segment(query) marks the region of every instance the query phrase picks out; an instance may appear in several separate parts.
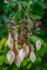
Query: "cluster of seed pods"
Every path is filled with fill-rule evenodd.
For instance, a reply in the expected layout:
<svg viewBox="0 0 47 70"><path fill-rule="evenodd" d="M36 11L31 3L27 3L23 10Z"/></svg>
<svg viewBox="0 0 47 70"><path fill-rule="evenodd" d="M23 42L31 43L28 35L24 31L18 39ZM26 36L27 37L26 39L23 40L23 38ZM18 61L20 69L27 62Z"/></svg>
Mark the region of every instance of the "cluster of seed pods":
<svg viewBox="0 0 47 70"><path fill-rule="evenodd" d="M36 58L36 56L34 52L34 46L32 44L28 45L25 43L27 42L25 42L22 41L23 40L23 38L18 38L18 32L14 32L13 28L14 27L10 26L11 29L8 36L8 46L10 50L9 51L7 54L7 58L10 65L14 62L18 68L19 67L20 67L22 61L29 55L29 57L33 64L35 62ZM40 40L37 40L36 43L36 50L39 50L41 48L41 44ZM17 41L19 40L22 40L19 42L21 43L21 41L24 43L22 43L22 49L19 49L18 46L19 46ZM25 39L24 40L25 41Z"/></svg>

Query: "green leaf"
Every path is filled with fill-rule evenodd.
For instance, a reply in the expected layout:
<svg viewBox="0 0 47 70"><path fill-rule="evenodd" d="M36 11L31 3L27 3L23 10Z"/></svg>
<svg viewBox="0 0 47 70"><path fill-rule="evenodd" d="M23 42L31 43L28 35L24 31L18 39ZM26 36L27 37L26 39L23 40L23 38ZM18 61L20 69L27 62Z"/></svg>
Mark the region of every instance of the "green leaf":
<svg viewBox="0 0 47 70"><path fill-rule="evenodd" d="M27 65L27 58L25 58L21 64L22 68L23 67Z"/></svg>
<svg viewBox="0 0 47 70"><path fill-rule="evenodd" d="M46 36L47 35L45 31L41 30L40 31L40 35L42 36Z"/></svg>
<svg viewBox="0 0 47 70"><path fill-rule="evenodd" d="M41 68L40 67L36 67L36 69L34 70L41 70Z"/></svg>
<svg viewBox="0 0 47 70"><path fill-rule="evenodd" d="M4 55L0 55L0 66L2 66L4 62Z"/></svg>
<svg viewBox="0 0 47 70"><path fill-rule="evenodd" d="M41 19L42 17L42 16L35 14L37 13L32 13L30 16L31 18L36 19Z"/></svg>
<svg viewBox="0 0 47 70"><path fill-rule="evenodd" d="M45 43L44 46L44 51L46 55L47 53L47 43Z"/></svg>
<svg viewBox="0 0 47 70"><path fill-rule="evenodd" d="M45 53L43 48L42 48L38 51L39 53L39 55L44 56Z"/></svg>
<svg viewBox="0 0 47 70"><path fill-rule="evenodd" d="M45 66L47 69L47 62L45 62L44 64L44 68Z"/></svg>
<svg viewBox="0 0 47 70"><path fill-rule="evenodd" d="M0 70L7 70L9 68L5 67L1 67L3 68Z"/></svg>
<svg viewBox="0 0 47 70"><path fill-rule="evenodd" d="M5 64L9 64L7 57L7 53L5 57L4 55L5 59L4 57L4 62Z"/></svg>
<svg viewBox="0 0 47 70"><path fill-rule="evenodd" d="M36 1L36 4L42 7L43 8L45 8L45 6L44 2L43 2L39 0L40 1Z"/></svg>
<svg viewBox="0 0 47 70"><path fill-rule="evenodd" d="M5 47L7 47L8 43L7 39L6 41L5 39L4 46Z"/></svg>
<svg viewBox="0 0 47 70"><path fill-rule="evenodd" d="M30 17L32 17L34 19L41 19L43 15L43 11L45 7L45 4L41 1L36 1L34 4L33 8L31 7L30 13Z"/></svg>
<svg viewBox="0 0 47 70"><path fill-rule="evenodd" d="M2 39L0 42L0 51L2 49L5 39Z"/></svg>
<svg viewBox="0 0 47 70"><path fill-rule="evenodd" d="M15 66L14 65L12 70L17 70L19 69Z"/></svg>
<svg viewBox="0 0 47 70"><path fill-rule="evenodd" d="M30 69L32 65L31 61L30 64L29 62L26 66L27 69Z"/></svg>
<svg viewBox="0 0 47 70"><path fill-rule="evenodd" d="M36 43L36 42L38 39L38 37L33 35L31 38L31 40L35 45Z"/></svg>
<svg viewBox="0 0 47 70"><path fill-rule="evenodd" d="M41 62L41 58L39 57L37 57L35 63L36 64L40 64Z"/></svg>

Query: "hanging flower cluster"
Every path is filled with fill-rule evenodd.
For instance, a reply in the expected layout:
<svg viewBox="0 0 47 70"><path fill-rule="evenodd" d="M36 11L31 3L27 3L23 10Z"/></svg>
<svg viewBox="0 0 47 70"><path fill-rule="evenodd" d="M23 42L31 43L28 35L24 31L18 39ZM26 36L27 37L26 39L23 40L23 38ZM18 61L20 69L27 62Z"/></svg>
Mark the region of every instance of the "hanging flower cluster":
<svg viewBox="0 0 47 70"><path fill-rule="evenodd" d="M24 37L22 35L22 39L21 37L20 42L21 44L21 40L23 43L22 44L22 49L19 49L18 46L18 42L17 41L19 40L18 37L18 32L15 33L13 29L13 27L11 27L11 31L9 32L8 41L8 46L10 50L7 54L7 58L10 65L14 62L15 62L16 66L19 67L20 67L21 62L29 55L30 59L32 62L33 64L35 62L36 58L36 56L34 52L34 46L32 44L28 45L26 43L24 38L24 43L22 40L23 40ZM41 44L40 40L37 40L36 43L36 50L39 50L41 48ZM26 26L25 28L27 29ZM25 33L24 32L24 34L25 34Z"/></svg>

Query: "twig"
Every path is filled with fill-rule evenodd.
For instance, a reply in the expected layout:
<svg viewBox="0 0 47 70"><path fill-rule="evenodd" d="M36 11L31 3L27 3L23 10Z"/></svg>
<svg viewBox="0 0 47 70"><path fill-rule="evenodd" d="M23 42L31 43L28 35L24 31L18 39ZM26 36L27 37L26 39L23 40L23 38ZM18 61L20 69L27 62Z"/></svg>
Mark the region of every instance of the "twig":
<svg viewBox="0 0 47 70"><path fill-rule="evenodd" d="M24 8L25 12L27 12L27 10L20 1L21 6Z"/></svg>
<svg viewBox="0 0 47 70"><path fill-rule="evenodd" d="M13 16L12 20L12 22L17 14L18 14L19 10L18 10L16 14Z"/></svg>
<svg viewBox="0 0 47 70"><path fill-rule="evenodd" d="M21 5L24 9L24 10L26 13L30 22L31 22L31 19L34 21L35 21L35 20L31 18L30 19L29 13L28 15L28 11L22 3L20 3Z"/></svg>

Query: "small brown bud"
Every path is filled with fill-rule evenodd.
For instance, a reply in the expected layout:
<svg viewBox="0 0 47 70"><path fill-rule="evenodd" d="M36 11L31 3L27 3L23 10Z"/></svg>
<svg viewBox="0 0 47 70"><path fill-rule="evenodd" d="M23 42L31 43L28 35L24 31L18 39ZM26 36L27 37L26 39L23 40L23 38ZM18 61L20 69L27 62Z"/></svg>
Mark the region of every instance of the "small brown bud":
<svg viewBox="0 0 47 70"><path fill-rule="evenodd" d="M24 37L23 39L22 36L19 40L19 43L23 45L25 42L26 41Z"/></svg>
<svg viewBox="0 0 47 70"><path fill-rule="evenodd" d="M29 45L29 47L30 53L31 51L34 52L34 47L31 43L31 45Z"/></svg>
<svg viewBox="0 0 47 70"><path fill-rule="evenodd" d="M23 48L23 49L25 53L25 57L27 57L29 53L29 47L25 44L27 43L24 43Z"/></svg>

